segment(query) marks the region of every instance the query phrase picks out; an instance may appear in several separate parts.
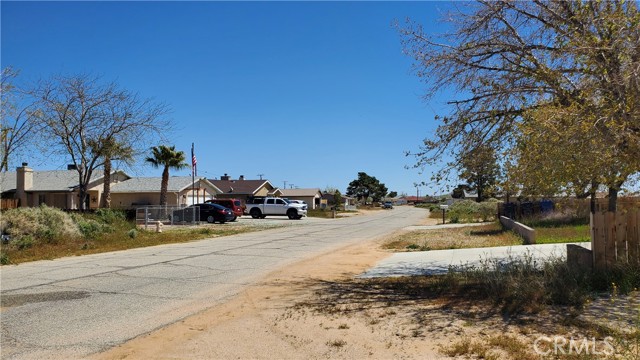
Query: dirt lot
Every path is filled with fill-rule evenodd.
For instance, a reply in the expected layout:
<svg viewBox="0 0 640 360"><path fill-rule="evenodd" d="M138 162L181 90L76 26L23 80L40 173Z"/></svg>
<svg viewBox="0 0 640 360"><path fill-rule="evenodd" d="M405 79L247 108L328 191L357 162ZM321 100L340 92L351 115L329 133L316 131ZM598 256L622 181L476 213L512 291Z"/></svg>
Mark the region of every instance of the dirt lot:
<svg viewBox="0 0 640 360"><path fill-rule="evenodd" d="M553 358L587 359L593 357L570 356L558 356L553 346L557 339L587 339L594 349L607 356L608 340L569 309L546 310L533 316L505 317L493 305L438 297L420 291L420 280L408 278L377 280L359 280L353 278L389 254L381 249L382 239L350 247L301 262L273 273L261 283L247 290L233 300L94 356L98 359L309 359L329 358L358 359L366 358L381 359L439 359L459 356L492 359L539 359L536 349ZM592 316L600 319L601 312ZM631 306L637 311L637 303Z"/></svg>

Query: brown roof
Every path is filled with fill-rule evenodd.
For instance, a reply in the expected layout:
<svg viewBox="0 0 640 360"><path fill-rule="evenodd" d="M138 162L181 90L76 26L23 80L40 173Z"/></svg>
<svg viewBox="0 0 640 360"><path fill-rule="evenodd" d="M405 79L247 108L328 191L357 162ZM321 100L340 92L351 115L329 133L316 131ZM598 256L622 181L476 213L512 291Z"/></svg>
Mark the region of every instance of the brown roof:
<svg viewBox="0 0 640 360"><path fill-rule="evenodd" d="M219 180L209 179L210 182L220 189L224 193L229 193L245 195L251 195L255 194L258 190L264 186L267 186L270 190L274 189L273 185L267 180Z"/></svg>
<svg viewBox="0 0 640 360"><path fill-rule="evenodd" d="M322 195L322 191L318 188L310 188L308 189L282 189L282 196L285 197L297 197L295 196L304 197L313 197L319 194L321 197Z"/></svg>

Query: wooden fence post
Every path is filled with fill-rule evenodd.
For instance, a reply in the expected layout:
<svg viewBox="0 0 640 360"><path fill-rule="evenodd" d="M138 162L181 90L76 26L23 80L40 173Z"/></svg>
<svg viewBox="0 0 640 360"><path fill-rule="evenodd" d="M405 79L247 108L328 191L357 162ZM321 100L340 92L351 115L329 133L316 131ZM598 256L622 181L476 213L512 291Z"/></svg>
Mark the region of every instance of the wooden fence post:
<svg viewBox="0 0 640 360"><path fill-rule="evenodd" d="M593 263L594 269L599 270L606 268L605 255L605 244L606 240L604 237L604 217L601 213L597 212L595 213L591 213L590 217L591 227L591 232L592 234L591 241L593 256Z"/></svg>
<svg viewBox="0 0 640 360"><path fill-rule="evenodd" d="M636 209L634 210L629 210L627 213L627 225L626 223L627 238L628 254L629 262L633 264L640 264L640 209Z"/></svg>
<svg viewBox="0 0 640 360"><path fill-rule="evenodd" d="M615 220L615 213L611 212L607 212L604 214L605 224L605 263L607 268L611 267L616 261L616 243Z"/></svg>
<svg viewBox="0 0 640 360"><path fill-rule="evenodd" d="M621 262L628 263L627 243L628 237L626 226L627 222L627 214L619 210L615 215L615 251L616 249L615 256L617 262Z"/></svg>

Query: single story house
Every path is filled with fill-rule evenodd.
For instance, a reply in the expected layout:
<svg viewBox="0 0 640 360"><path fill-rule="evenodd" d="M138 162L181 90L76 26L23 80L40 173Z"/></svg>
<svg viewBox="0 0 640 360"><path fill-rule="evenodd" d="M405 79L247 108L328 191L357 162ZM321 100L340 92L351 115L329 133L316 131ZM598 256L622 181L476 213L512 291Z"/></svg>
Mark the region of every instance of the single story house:
<svg viewBox="0 0 640 360"><path fill-rule="evenodd" d="M301 200L308 204L308 209L315 209L320 207L322 196L322 192L317 188L309 188L305 189L282 189L282 197L292 200Z"/></svg>
<svg viewBox="0 0 640 360"><path fill-rule="evenodd" d="M42 204L63 209L75 210L80 208L79 203L79 184L78 173L71 165L65 170L33 171L26 162L14 172L0 172L0 192L2 199L15 199L20 207L34 207ZM145 205L159 205L160 197L161 177L132 177L120 170L114 170L111 175L111 207L116 208L132 208ZM196 178L195 189L192 188L192 176L187 176L170 177L168 187L168 205L177 206L183 206L215 197L221 190L216 187L203 177ZM99 207L104 185L104 179L102 171L95 171L88 185L87 209L95 209Z"/></svg>
<svg viewBox="0 0 640 360"><path fill-rule="evenodd" d="M25 163L14 172L6 172L0 173L0 193L3 199L16 199L20 207L34 207L43 204L64 209L79 209L79 183L78 172L70 165L67 170L35 171ZM92 209L98 208L103 188L104 177L102 171L98 171L93 174L88 186L87 208ZM131 179L124 171L116 170L111 175L111 185Z"/></svg>
<svg viewBox="0 0 640 360"><path fill-rule="evenodd" d="M158 205L160 200L161 177L133 177L126 181L120 182L111 186L111 206L114 208L133 208L150 205ZM204 177L196 177L194 183L191 176L173 176L169 178L167 189L167 205L181 207L204 202L215 197L222 191Z"/></svg>
<svg viewBox="0 0 640 360"><path fill-rule="evenodd" d="M356 199L352 197L342 194L341 196L342 200L342 204L340 204L346 208L344 209L348 209L354 207L356 203ZM326 201L329 206L331 206L335 205L335 198L333 193L325 193L321 196Z"/></svg>
<svg viewBox="0 0 640 360"><path fill-rule="evenodd" d="M242 175L236 180L231 179L229 175L225 174L219 179L209 179L210 182L220 190L220 193L216 194L216 198L234 198L239 199L244 203L246 203L247 198L258 196L273 196L278 197L282 196L282 191L274 186L267 180L247 180Z"/></svg>

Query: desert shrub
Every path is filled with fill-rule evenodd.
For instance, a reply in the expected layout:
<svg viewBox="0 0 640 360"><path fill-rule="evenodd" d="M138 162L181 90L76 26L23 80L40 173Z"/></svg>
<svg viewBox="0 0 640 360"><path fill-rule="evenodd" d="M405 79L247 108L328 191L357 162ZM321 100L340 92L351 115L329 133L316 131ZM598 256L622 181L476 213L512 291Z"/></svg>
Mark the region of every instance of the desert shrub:
<svg viewBox="0 0 640 360"><path fill-rule="evenodd" d="M8 255L4 252L0 252L0 265L6 265L10 263L10 260Z"/></svg>
<svg viewBox="0 0 640 360"><path fill-rule="evenodd" d="M448 215L451 222L474 222L479 216L480 210L479 212L480 207L478 203L470 200L464 200L453 203L448 210Z"/></svg>
<svg viewBox="0 0 640 360"><path fill-rule="evenodd" d="M488 200L480 203L470 200L464 200L455 202L450 206L449 206L447 215L451 223L466 222L475 222L479 220L486 221L495 219L495 215L497 212L497 200L493 199Z"/></svg>
<svg viewBox="0 0 640 360"><path fill-rule="evenodd" d="M19 250L30 248L34 245L35 241L31 235L27 235L19 238L15 241L13 242L13 246L14 246Z"/></svg>
<svg viewBox="0 0 640 360"><path fill-rule="evenodd" d="M60 238L78 236L79 232L71 217L66 213L58 209L44 205L34 208L22 208L12 209L3 213L2 232L10 235L14 241L18 241L24 237L32 237L31 242L53 242Z"/></svg>
<svg viewBox="0 0 640 360"><path fill-rule="evenodd" d="M106 209L100 209L96 210L95 214L98 219L103 222L107 224L112 224L123 221L126 221L127 219L125 212L120 210Z"/></svg>
<svg viewBox="0 0 640 360"><path fill-rule="evenodd" d="M465 296L488 299L501 306L504 313L515 314L522 312L537 312L549 305L581 307L588 299L604 291L626 294L640 287L640 266L633 264L619 264L606 271L587 271L570 267L564 258L555 257L544 260L536 260L530 255L500 260L491 259L482 261L480 265L473 267L454 266L438 281Z"/></svg>
<svg viewBox="0 0 640 360"><path fill-rule="evenodd" d="M499 201L495 199L489 199L485 201L480 203L479 204L479 217L484 221L494 220L496 218L497 210L497 205Z"/></svg>
<svg viewBox="0 0 640 360"><path fill-rule="evenodd" d="M107 231L104 231L107 227L97 221L92 219L88 219L78 218L77 225L78 228L83 237L87 239L94 239L100 234Z"/></svg>
<svg viewBox="0 0 640 360"><path fill-rule="evenodd" d="M139 232L135 229L130 229L128 232L128 236L133 239L135 239L137 237L138 233Z"/></svg>

